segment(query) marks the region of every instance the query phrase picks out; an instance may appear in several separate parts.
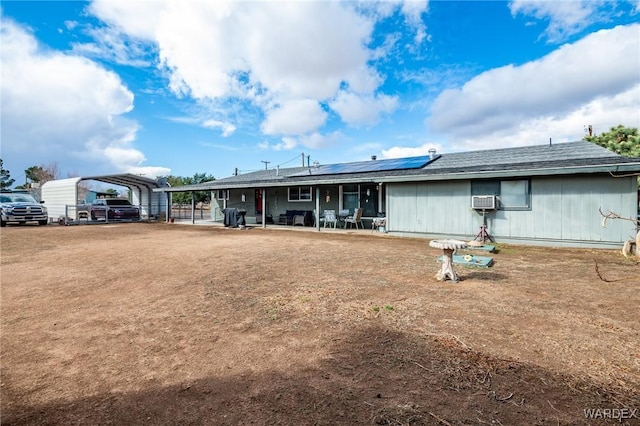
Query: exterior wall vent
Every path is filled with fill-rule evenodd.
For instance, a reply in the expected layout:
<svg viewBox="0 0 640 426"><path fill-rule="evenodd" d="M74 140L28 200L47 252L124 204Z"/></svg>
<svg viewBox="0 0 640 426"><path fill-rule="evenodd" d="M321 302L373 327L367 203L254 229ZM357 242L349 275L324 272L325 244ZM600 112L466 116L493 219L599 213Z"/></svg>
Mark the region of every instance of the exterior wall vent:
<svg viewBox="0 0 640 426"><path fill-rule="evenodd" d="M472 196L471 208L477 210L496 210L496 197L493 195L479 195L477 196Z"/></svg>

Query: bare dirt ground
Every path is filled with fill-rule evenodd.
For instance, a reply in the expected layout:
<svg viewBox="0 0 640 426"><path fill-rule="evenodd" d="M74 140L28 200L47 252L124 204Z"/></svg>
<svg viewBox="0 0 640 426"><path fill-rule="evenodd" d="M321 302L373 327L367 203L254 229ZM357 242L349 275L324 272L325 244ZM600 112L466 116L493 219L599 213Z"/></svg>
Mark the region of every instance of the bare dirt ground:
<svg viewBox="0 0 640 426"><path fill-rule="evenodd" d="M92 226L8 226L1 231L1 421L3 425L90 424L234 424L333 425L337 424L428 425L525 425L640 424L640 378L640 264L622 257L619 251L539 248L500 245L490 269L456 267L461 283L435 281L439 252L424 239L398 238L363 231L351 233L252 229L236 230L213 227L139 223ZM605 419L586 419L584 410L594 410L591 415Z"/></svg>

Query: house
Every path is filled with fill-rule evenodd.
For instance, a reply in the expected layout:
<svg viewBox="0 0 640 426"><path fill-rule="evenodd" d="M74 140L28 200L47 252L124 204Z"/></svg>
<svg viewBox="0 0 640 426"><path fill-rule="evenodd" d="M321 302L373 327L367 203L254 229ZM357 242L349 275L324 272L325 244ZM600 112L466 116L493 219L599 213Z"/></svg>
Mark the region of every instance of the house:
<svg viewBox="0 0 640 426"><path fill-rule="evenodd" d="M227 208L245 209L247 223L277 223L277 218L288 210L316 211L364 208L363 218L368 227L374 218L385 215L387 232L398 235L471 240L484 228L498 242L526 244L615 248L635 234L636 224L630 221L610 221L602 228L600 210L616 212L623 217L637 218L639 208L637 175L640 171L640 158L624 158L591 142L579 141L566 143L441 154L432 152L427 156L387 160L375 160L349 163L263 170L196 185L153 190L167 192L204 190L212 191L212 220L222 221Z"/></svg>

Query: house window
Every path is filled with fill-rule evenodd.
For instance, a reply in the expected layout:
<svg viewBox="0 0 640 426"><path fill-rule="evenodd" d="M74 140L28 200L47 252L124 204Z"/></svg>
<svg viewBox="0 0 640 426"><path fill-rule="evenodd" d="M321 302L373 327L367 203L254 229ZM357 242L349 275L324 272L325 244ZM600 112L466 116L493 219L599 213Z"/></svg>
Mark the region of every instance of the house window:
<svg viewBox="0 0 640 426"><path fill-rule="evenodd" d="M512 181L501 181L501 192L499 197L500 203L500 207L503 209L517 210L530 208L530 201L529 180L514 180Z"/></svg>
<svg viewBox="0 0 640 426"><path fill-rule="evenodd" d="M215 198L221 200L229 200L229 191L220 189L221 190L217 190L215 194Z"/></svg>
<svg viewBox="0 0 640 426"><path fill-rule="evenodd" d="M481 180L479 181L472 181L471 188L472 195L494 195L497 197L499 210L529 210L531 207L530 180Z"/></svg>
<svg viewBox="0 0 640 426"><path fill-rule="evenodd" d="M310 186L303 186L301 187L292 187L288 188L288 200L293 202L298 201L312 201L311 193L312 194Z"/></svg>

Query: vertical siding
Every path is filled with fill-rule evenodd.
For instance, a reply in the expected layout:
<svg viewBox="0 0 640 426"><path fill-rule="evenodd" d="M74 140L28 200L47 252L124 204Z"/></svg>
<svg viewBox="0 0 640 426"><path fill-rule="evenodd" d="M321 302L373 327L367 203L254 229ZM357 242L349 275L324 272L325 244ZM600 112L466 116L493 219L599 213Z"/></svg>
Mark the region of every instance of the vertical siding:
<svg viewBox="0 0 640 426"><path fill-rule="evenodd" d="M454 234L468 233L474 225L474 221L478 220L478 228L480 222L477 214L470 209L470 181L460 181L458 182L441 182L410 184L391 184L387 186L387 191L388 230L393 231L416 233L431 233Z"/></svg>
<svg viewBox="0 0 640 426"><path fill-rule="evenodd" d="M600 209L617 213L623 217L635 218L637 213L637 185L635 177L616 178L606 175L542 177L531 179L531 209L523 211L497 211L487 213L486 217L489 233L496 238L505 238L581 242L612 243L623 242L635 234L635 226L631 221L609 220L605 229L601 225ZM387 184L388 229L397 232L475 236L482 222L482 216L470 209L470 180L463 181Z"/></svg>
<svg viewBox="0 0 640 426"><path fill-rule="evenodd" d="M47 182L42 185L41 193L41 197L48 211L48 217L54 219L65 216L65 205L73 206L68 209L67 213L69 217L75 217L76 213L75 207L78 201L77 198L78 193L77 189L77 185L81 178L76 177L72 178L56 180Z"/></svg>

